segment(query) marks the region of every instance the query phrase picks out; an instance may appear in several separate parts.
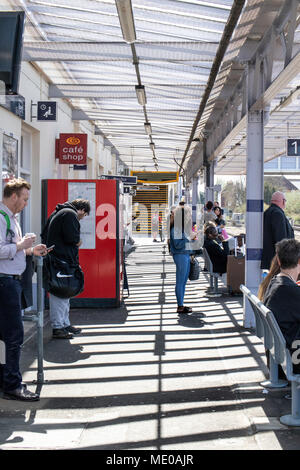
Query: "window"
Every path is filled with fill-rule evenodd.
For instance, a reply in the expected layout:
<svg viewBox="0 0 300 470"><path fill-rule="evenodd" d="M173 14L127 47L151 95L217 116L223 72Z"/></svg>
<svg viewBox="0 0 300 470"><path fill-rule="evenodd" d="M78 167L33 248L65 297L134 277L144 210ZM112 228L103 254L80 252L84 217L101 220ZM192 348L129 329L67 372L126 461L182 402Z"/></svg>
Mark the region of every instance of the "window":
<svg viewBox="0 0 300 470"><path fill-rule="evenodd" d="M278 160L278 158L275 159L265 163L264 167L266 170L271 169L278 169L279 158Z"/></svg>
<svg viewBox="0 0 300 470"><path fill-rule="evenodd" d="M284 169L296 170L297 166L297 159L294 157L281 157L281 168Z"/></svg>

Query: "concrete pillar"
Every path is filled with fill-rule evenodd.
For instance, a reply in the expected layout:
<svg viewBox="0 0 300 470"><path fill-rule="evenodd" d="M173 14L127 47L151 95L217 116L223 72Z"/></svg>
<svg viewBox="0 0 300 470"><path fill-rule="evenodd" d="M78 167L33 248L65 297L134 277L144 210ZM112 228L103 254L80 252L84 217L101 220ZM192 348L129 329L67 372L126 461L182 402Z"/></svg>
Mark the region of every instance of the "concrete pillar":
<svg viewBox="0 0 300 470"><path fill-rule="evenodd" d="M263 183L264 161L264 114L263 110L259 110L252 112L248 111L247 136L247 166L246 195L247 199L246 226L246 255L245 284L256 296L261 280L261 271L260 267L263 243L263 202L264 188ZM260 85L260 93L263 88L263 75L261 69L258 77L254 65L249 65L248 70L248 110L255 99L252 94L254 88ZM255 318L251 307L248 300L244 300L244 327L248 328L255 327Z"/></svg>

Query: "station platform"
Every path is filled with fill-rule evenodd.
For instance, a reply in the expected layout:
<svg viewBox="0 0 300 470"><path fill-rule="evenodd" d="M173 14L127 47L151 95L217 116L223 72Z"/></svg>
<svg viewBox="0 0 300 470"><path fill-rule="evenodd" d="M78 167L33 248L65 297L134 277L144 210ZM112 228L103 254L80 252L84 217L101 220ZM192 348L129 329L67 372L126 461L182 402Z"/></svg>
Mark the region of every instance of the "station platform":
<svg viewBox="0 0 300 470"><path fill-rule="evenodd" d="M292 450L300 448L300 429L280 425L279 417L290 412L291 402L288 398L289 389L267 390L258 385L268 376L263 345L253 332L243 328L242 297L223 296L219 298L207 298L208 279L202 271L199 281L187 282L185 303L193 308L193 314L177 315L175 295L175 266L165 244L138 238L135 251L127 258L127 272L129 283L129 295L120 309L71 310L71 322L82 329L82 333L70 341L51 339L51 331L47 315L44 331L44 363L45 383L39 387L41 400L31 404L0 399L0 450L122 450L137 451L142 450L165 451L210 450ZM29 328L22 353L21 364L24 380L32 391L36 390L36 355L34 337Z"/></svg>

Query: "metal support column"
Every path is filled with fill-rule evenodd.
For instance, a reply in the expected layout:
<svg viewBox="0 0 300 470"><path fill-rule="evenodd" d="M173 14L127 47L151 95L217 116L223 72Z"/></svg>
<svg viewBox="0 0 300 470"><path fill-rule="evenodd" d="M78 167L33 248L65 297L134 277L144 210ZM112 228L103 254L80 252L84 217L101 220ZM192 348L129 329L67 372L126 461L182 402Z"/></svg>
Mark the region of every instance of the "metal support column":
<svg viewBox="0 0 300 470"><path fill-rule="evenodd" d="M183 177L179 176L177 184L177 195L178 201L176 202L180 202L181 199L183 194L183 183L182 178Z"/></svg>
<svg viewBox="0 0 300 470"><path fill-rule="evenodd" d="M211 163L207 165L206 170L206 185L205 194L206 202L210 200L211 201L215 200L214 199L214 192L213 188L214 184L214 164L213 162L209 162Z"/></svg>
<svg viewBox="0 0 300 470"><path fill-rule="evenodd" d="M198 177L193 177L192 182L192 221L194 225L196 223L197 215L198 194Z"/></svg>
<svg viewBox="0 0 300 470"><path fill-rule="evenodd" d="M248 64L248 109L247 132L247 172L246 195L247 199L246 220L246 256L245 279L246 285L250 291L256 294L261 280L261 271L260 267L263 242L263 196L264 192L263 183L264 161L264 111L260 110L250 112L250 108L256 97L263 89L263 71L261 65L257 64ZM248 300L244 296L244 327L249 328L255 327L255 318L251 307Z"/></svg>

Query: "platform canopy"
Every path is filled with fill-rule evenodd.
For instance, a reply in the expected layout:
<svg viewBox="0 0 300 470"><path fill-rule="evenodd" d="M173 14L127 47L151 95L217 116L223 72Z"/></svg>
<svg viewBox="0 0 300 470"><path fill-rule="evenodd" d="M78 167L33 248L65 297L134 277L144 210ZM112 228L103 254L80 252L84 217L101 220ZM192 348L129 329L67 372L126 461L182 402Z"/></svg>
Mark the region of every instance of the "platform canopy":
<svg viewBox="0 0 300 470"><path fill-rule="evenodd" d="M96 133L104 135L106 144L114 148L123 162L131 169L149 171L180 171L190 175L196 174L204 163L213 160L217 162L216 171L220 174L239 174L245 171L245 107L243 100L248 61L254 61L258 53L263 57L268 48L273 59L267 72L270 85L297 55L300 36L298 31L299 1L228 0L13 0L15 7L25 9L27 16L23 60L35 63L50 79L49 99L66 98L73 104L73 120L91 120L95 122ZM273 90L272 99L264 100L263 106L267 105L270 118L266 130L266 159L272 158L281 151L287 131L296 135L300 122L294 113L297 93L291 104L281 105L293 91L297 91L298 76L295 70ZM273 34L268 30L275 24ZM269 34L269 43L264 37ZM206 150L203 155L203 140Z"/></svg>
<svg viewBox="0 0 300 470"><path fill-rule="evenodd" d="M96 0L18 0L14 3L27 11L27 23L23 59L37 63L51 80L50 98L67 97L78 112L74 113L74 119L90 119L94 121L98 129L118 151L121 159L131 168L153 170L156 162L159 170L179 169L173 158L180 162L186 147L220 42L233 5L233 0L203 1L169 0L134 0L130 1ZM120 25L121 14L117 7L119 3L126 20L130 22L131 4L135 38L124 39Z"/></svg>

